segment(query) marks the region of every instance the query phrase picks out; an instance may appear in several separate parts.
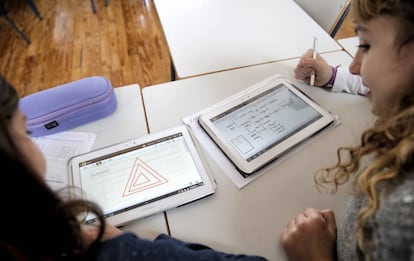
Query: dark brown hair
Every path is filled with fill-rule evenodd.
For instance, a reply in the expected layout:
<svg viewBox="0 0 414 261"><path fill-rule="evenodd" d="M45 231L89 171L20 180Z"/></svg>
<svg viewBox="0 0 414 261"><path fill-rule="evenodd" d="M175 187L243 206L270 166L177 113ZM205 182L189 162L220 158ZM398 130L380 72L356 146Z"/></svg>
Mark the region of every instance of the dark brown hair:
<svg viewBox="0 0 414 261"><path fill-rule="evenodd" d="M10 135L10 122L18 107L19 97L15 90L4 78L0 76L0 163L2 167L2 187L0 191L0 195L2 212L0 220L0 260L58 260L62 259L71 260L82 260L87 250L80 234L81 221L77 217L86 211L91 212L97 216L100 224L100 233L97 240L102 236L105 220L99 207L93 203L82 200L64 200L48 187L46 183L34 173L29 164L25 161Z"/></svg>

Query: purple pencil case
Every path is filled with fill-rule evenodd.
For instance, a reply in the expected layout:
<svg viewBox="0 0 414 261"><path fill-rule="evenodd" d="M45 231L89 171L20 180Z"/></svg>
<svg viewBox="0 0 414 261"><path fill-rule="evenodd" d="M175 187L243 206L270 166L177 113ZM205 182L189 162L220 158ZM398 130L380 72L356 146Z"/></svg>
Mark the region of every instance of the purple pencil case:
<svg viewBox="0 0 414 261"><path fill-rule="evenodd" d="M98 76L93 76L51 88L31 94L20 99L19 107L25 115L27 119L27 129L31 137L37 137L52 134L69 129L100 119L109 115L115 111L117 107L117 99L113 88L109 80L104 77Z"/></svg>

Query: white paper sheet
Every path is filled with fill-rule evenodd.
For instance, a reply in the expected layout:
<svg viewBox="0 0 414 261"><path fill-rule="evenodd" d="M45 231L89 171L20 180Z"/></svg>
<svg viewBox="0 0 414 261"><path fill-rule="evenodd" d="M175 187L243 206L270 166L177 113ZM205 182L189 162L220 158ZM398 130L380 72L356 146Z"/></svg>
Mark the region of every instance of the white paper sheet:
<svg viewBox="0 0 414 261"><path fill-rule="evenodd" d="M203 112L198 112L194 114L184 118L181 120L189 127L193 134L204 148L217 163L228 177L234 184L239 190L244 187L280 163L311 142L322 135L323 133L327 133L328 131L333 129L341 124L341 122L337 116L334 123L329 127L318 134L312 137L305 142L291 150L282 157L278 159L272 163L259 170L255 173L245 178L240 173L233 164L224 154L198 123L198 117Z"/></svg>
<svg viewBox="0 0 414 261"><path fill-rule="evenodd" d="M318 137L341 124L341 122L337 116L335 122L330 126L316 135L315 135L293 149L277 160L247 177L243 177L233 164L223 153L220 149L202 128L198 122L198 117L204 112L202 111L181 119L191 129L192 133L204 148L217 163L228 177L235 185L239 190L268 171L281 162L289 157L304 146L314 140ZM273 81L278 78L286 78L279 74L276 74L254 85L219 102L206 109L210 109L216 106L227 103L236 99L255 89L267 84L269 82Z"/></svg>
<svg viewBox="0 0 414 261"><path fill-rule="evenodd" d="M73 156L88 152L90 151L95 141L96 137L96 133L76 132L65 131L55 134L39 137L32 138L33 142L37 145L42 152L46 160L46 172L45 179L48 185L54 190L60 189L68 185L68 171L67 167L68 161Z"/></svg>

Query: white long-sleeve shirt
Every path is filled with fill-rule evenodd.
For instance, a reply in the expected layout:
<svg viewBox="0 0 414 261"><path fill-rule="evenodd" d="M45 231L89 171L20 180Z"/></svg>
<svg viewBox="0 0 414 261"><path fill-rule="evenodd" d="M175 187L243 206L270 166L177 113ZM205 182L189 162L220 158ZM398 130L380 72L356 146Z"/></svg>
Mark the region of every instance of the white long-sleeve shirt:
<svg viewBox="0 0 414 261"><path fill-rule="evenodd" d="M333 87L332 86L332 91L335 92L344 92L356 94L364 95L368 92L368 88L363 85L362 82L361 76L359 75L352 74L349 70L349 69L350 68L341 66L337 68L337 72Z"/></svg>

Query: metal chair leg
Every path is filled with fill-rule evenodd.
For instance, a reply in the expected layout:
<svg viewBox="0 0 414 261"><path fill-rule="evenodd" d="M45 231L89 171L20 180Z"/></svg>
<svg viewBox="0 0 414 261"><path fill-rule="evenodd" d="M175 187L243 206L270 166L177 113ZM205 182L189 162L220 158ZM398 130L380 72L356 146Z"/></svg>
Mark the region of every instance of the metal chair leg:
<svg viewBox="0 0 414 261"><path fill-rule="evenodd" d="M96 13L96 7L94 1L95 0L90 0L91 2L93 13ZM109 2L109 0L105 0L104 2L106 7L108 6Z"/></svg>
<svg viewBox="0 0 414 261"><path fill-rule="evenodd" d="M16 25L7 15L3 15L4 19L12 26L25 41L27 44L31 44L30 40L25 36L25 35Z"/></svg>
<svg viewBox="0 0 414 261"><path fill-rule="evenodd" d="M90 0L92 7L93 14L94 13L96 13L96 9L95 5L94 0Z"/></svg>
<svg viewBox="0 0 414 261"><path fill-rule="evenodd" d="M27 44L29 44L31 43L29 39L26 36L17 26L14 22L7 14L7 12L2 2L0 2L0 15L16 30L21 37L22 38L24 39Z"/></svg>
<svg viewBox="0 0 414 261"><path fill-rule="evenodd" d="M26 1L32 10L39 19L42 20L43 18L40 13L35 4L32 0L26 0Z"/></svg>

